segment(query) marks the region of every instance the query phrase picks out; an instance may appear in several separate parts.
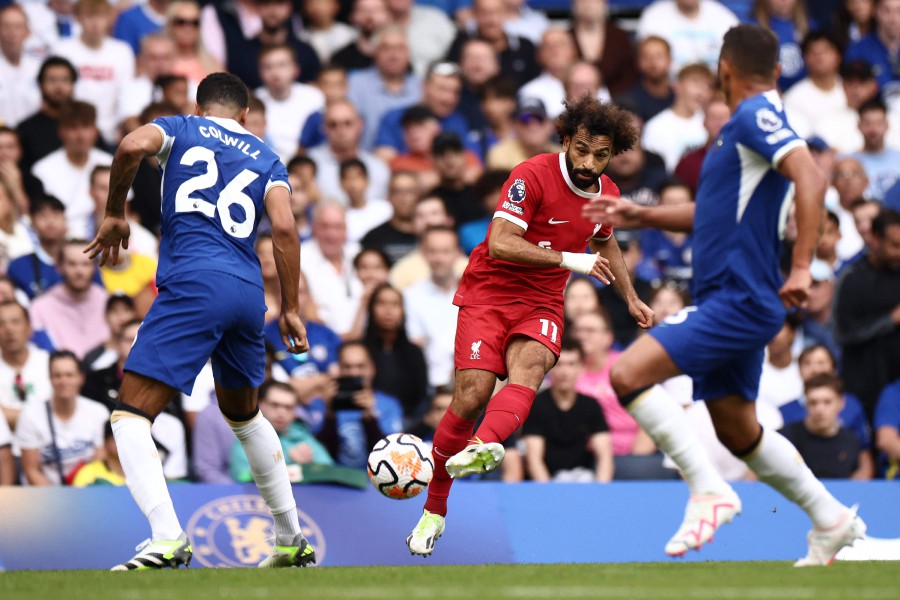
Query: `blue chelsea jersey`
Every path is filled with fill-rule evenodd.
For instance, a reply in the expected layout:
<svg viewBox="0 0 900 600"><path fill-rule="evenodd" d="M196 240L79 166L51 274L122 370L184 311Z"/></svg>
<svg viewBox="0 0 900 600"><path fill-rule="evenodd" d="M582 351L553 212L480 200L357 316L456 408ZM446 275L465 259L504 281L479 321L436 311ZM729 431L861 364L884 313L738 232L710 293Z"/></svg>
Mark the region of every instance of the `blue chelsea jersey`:
<svg viewBox="0 0 900 600"><path fill-rule="evenodd" d="M262 287L261 269L255 250L256 229L264 210L264 197L273 186L283 186L290 190L286 169L274 152L234 120L214 117L173 116L159 118L151 122L163 133L164 143L157 156L162 180L161 226L162 230L157 278L158 285L164 285L167 279L177 274L207 270L225 272Z"/></svg>
<svg viewBox="0 0 900 600"><path fill-rule="evenodd" d="M693 254L693 290L695 301L699 304L710 294L716 292L731 293L740 298L750 300L757 306L776 313L784 310L777 293L783 281L779 268L781 242L793 196L793 189L789 180L776 170L781 161L793 150L806 145L788 125L780 97L774 90L745 99L738 107L710 148L703 163L696 199Z"/></svg>

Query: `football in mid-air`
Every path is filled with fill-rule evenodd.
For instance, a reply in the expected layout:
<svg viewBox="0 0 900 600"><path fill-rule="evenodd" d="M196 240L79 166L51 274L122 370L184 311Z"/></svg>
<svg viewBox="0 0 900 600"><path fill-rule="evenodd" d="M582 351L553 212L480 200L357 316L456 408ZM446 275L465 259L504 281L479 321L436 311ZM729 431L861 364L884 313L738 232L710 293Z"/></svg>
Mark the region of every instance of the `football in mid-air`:
<svg viewBox="0 0 900 600"><path fill-rule="evenodd" d="M395 499L406 499L414 497L426 489L433 476L434 464L431 452L426 444L415 435L404 433L396 433L386 436L375 444L368 458L367 469L370 480L377 490L387 497Z"/></svg>

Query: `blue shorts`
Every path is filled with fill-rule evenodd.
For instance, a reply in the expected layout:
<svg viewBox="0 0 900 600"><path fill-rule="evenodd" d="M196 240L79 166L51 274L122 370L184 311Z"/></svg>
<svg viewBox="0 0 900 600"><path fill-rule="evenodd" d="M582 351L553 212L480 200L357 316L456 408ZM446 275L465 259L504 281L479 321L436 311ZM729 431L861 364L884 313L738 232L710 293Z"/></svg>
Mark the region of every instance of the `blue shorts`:
<svg viewBox="0 0 900 600"><path fill-rule="evenodd" d="M738 395L749 400L757 399L765 347L784 325L784 314L774 314L770 311L755 310L738 296L714 295L697 306L687 307L649 332L664 348L676 365L694 380L693 393L695 400L710 400L731 395Z"/></svg>
<svg viewBox="0 0 900 600"><path fill-rule="evenodd" d="M264 382L266 361L263 329L266 310L263 289L229 274L212 271L202 271L174 276L159 288L159 294L142 324L123 369L155 379L187 394L191 393L195 378L208 359L212 358L212 366L216 382L226 388L257 387Z"/></svg>

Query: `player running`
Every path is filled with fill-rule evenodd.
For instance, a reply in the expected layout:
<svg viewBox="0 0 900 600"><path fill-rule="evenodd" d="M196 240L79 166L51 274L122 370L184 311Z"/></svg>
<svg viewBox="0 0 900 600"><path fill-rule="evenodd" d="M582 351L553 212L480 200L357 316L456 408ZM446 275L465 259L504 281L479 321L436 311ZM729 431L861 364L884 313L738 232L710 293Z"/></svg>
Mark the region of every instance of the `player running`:
<svg viewBox="0 0 900 600"><path fill-rule="evenodd" d="M807 512L814 526L808 537L809 551L795 566L829 565L839 550L864 535L866 527L855 511L838 502L814 476L790 442L775 430L763 430L757 420L753 401L757 396L765 345L783 326L786 309L804 306L811 285L810 264L823 219L823 199L827 184L804 143L788 125L777 90L779 42L772 32L755 25L742 25L728 30L720 53L719 74L732 115L705 158L695 205L643 208L606 195L585 208L585 217L625 227L650 227L693 232L693 296L696 304L671 317L632 344L612 367L611 380L618 397L638 423L678 465L691 491L683 525L665 548L669 555L680 555L711 540L716 528L740 512L740 500L712 467L690 429L683 411L666 397L648 393L652 385L684 372L693 378L695 399L705 399L719 439L731 452L746 462L757 476ZM798 231L787 281L783 282L779 270L780 246L791 202L790 183L795 184L794 198Z"/></svg>
<svg viewBox="0 0 900 600"><path fill-rule="evenodd" d="M119 247L127 248L130 231L124 216L125 197L141 161L147 156L156 155L162 176L162 236L157 281L160 292L140 329L127 361L117 407L110 418L129 490L150 523L153 537L133 558L112 570L143 570L188 565L192 556L191 545L176 516L150 430L151 423L178 391L190 393L196 375L211 356L220 410L245 449L255 481L275 520L275 547L259 567L304 566L315 561L315 553L299 529L297 510L277 434L257 408L257 390L265 375L264 322L265 309L261 270L254 248L257 226L264 209L272 222L275 259L282 291L282 313L279 324L284 342L293 354L308 350L305 329L298 314L299 242L290 205L290 189L286 170L274 152L242 127L248 112L248 91L240 79L227 73L211 74L198 85L195 115L160 118L126 136L115 153L105 220L86 252L101 256L100 264L117 262Z"/></svg>
<svg viewBox="0 0 900 600"><path fill-rule="evenodd" d="M581 216L583 205L605 193L618 196L618 189L603 172L611 158L636 144L637 135L628 112L586 96L567 107L555 124L565 152L539 155L518 165L505 183L486 239L473 252L453 303L460 307L455 344L455 394L435 433L433 451L435 468L422 518L406 541L412 554L429 555L444 530L449 492L453 478L494 470L504 458L502 442L526 420L539 385L559 357L563 326L563 291L571 271L593 277L606 284L612 284L627 301L630 312L642 328L650 328L654 313L636 296L610 225L594 225ZM509 383L491 400L497 378L509 377ZM472 440L475 420L487 405L485 418ZM583 253L588 244L592 254Z"/></svg>

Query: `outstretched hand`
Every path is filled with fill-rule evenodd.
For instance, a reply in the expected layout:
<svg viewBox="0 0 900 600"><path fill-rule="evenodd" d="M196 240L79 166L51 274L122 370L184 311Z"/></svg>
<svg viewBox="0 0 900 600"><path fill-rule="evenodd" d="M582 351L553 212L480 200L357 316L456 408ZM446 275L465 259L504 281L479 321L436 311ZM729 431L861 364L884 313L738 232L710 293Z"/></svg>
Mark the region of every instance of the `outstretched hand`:
<svg viewBox="0 0 900 600"><path fill-rule="evenodd" d="M609 195L602 195L592 200L583 206L582 216L592 222L623 228L636 228L642 226L641 216L642 206L636 204L618 197Z"/></svg>
<svg viewBox="0 0 900 600"><path fill-rule="evenodd" d="M279 318L279 328L282 340L288 351L294 354L301 354L309 350L309 345L307 337L306 330L298 313L285 311Z"/></svg>
<svg viewBox="0 0 900 600"><path fill-rule="evenodd" d="M809 269L801 269L793 268L788 278L779 291L779 296L787 310L794 307L801 308L805 308L812 283L812 277Z"/></svg>
<svg viewBox="0 0 900 600"><path fill-rule="evenodd" d="M106 215L93 241L82 251L89 254L90 259L100 256L99 267L118 264L120 244L123 249L127 249L130 233L130 227L125 217L110 216Z"/></svg>

